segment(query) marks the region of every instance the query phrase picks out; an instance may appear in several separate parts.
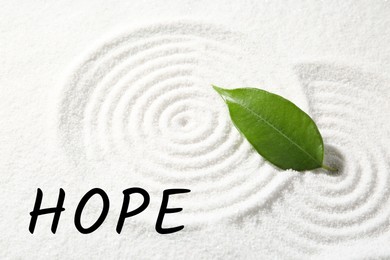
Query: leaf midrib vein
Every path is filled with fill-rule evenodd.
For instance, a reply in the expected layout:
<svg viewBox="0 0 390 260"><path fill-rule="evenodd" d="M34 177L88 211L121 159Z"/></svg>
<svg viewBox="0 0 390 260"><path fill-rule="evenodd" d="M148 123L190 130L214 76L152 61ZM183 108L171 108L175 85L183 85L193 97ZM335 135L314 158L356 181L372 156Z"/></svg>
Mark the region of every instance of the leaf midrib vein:
<svg viewBox="0 0 390 260"><path fill-rule="evenodd" d="M312 156L304 149L291 139L284 133L273 125L273 124L266 120L255 112L249 108L245 106L239 102L234 102L237 104L254 115L258 118L260 119L279 133L279 134L285 138L303 152L311 159L316 163L320 163ZM259 121L258 119L257 121Z"/></svg>

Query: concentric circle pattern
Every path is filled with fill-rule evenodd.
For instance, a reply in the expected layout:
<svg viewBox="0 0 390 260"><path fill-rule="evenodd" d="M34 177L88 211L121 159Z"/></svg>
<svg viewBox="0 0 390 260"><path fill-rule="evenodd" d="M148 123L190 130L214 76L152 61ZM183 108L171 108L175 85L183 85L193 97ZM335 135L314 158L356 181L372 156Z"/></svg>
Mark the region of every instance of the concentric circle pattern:
<svg viewBox="0 0 390 260"><path fill-rule="evenodd" d="M254 77L245 64L251 57L242 44L242 35L212 25L184 22L151 25L110 39L84 58L67 80L61 95L59 128L63 144L71 156L79 163L92 164L101 163L110 170L106 173L126 183L135 182L160 198L163 189L174 188L187 188L192 190L189 195L177 198L178 205L186 205L184 211L178 215L182 223L206 222L228 216L238 216L270 203L291 178L290 173L280 174L262 160L232 125L225 106L220 98L211 88L211 83L233 86L247 86ZM136 173L136 178L127 176L126 172Z"/></svg>
<svg viewBox="0 0 390 260"><path fill-rule="evenodd" d="M295 244L302 251L311 252L323 246L359 238L370 237L389 230L390 214L390 137L387 133L386 120L379 117L388 104L389 94L389 81L354 68L325 64L314 63L301 65L297 67L298 74L309 99L311 114L317 123L327 145L325 155L325 159L328 163L340 169L339 174L307 174L302 177L303 183L296 191L300 200L294 200L292 210L295 217L288 220L288 224L290 232L286 232L290 244ZM367 100L371 100L370 106L366 106Z"/></svg>

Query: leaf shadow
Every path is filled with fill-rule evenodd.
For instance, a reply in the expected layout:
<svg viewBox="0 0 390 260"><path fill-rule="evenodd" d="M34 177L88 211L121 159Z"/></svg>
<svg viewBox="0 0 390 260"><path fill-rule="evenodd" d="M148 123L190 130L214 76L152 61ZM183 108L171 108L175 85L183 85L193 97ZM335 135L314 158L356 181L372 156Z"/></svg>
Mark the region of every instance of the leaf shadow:
<svg viewBox="0 0 390 260"><path fill-rule="evenodd" d="M330 145L325 145L324 150L324 164L337 170L335 171L331 171L321 168L316 169L311 171L312 173L317 174L323 174L334 177L337 177L343 174L345 166L345 158L342 152L336 146Z"/></svg>

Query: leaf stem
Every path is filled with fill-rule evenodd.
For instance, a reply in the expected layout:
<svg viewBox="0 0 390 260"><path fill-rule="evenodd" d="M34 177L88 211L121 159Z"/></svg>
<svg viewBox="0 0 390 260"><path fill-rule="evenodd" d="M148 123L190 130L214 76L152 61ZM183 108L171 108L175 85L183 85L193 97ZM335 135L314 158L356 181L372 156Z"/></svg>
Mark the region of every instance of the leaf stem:
<svg viewBox="0 0 390 260"><path fill-rule="evenodd" d="M333 168L331 167L326 165L322 165L321 167L326 170L328 171L335 172L339 170L335 168Z"/></svg>

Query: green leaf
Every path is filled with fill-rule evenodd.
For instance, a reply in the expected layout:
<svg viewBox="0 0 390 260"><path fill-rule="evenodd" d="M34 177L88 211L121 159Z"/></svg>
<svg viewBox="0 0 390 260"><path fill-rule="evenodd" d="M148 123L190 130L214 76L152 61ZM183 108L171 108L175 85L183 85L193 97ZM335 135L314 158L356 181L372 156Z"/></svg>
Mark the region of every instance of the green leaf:
<svg viewBox="0 0 390 260"><path fill-rule="evenodd" d="M214 86L212 87L220 94L227 104L231 118L235 126L261 156L281 169L293 169L298 171L309 170L321 167L328 170L333 170L332 168L323 165L324 149L323 140L319 131L313 120L303 111L290 101L280 96L260 89L250 88L244 88L227 90Z"/></svg>

